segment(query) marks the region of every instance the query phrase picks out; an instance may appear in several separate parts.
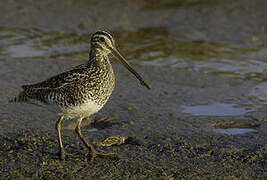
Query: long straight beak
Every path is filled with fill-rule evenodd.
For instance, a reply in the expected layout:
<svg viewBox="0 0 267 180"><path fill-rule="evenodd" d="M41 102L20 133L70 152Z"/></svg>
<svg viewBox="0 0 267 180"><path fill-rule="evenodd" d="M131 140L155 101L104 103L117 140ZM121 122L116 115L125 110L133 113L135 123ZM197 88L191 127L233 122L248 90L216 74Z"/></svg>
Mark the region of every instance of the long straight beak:
<svg viewBox="0 0 267 180"><path fill-rule="evenodd" d="M151 85L144 80L130 65L126 60L118 51L116 48L111 48L111 50L113 54L129 71L134 74L136 78L140 81L141 85L145 86L146 87L151 90L152 89Z"/></svg>

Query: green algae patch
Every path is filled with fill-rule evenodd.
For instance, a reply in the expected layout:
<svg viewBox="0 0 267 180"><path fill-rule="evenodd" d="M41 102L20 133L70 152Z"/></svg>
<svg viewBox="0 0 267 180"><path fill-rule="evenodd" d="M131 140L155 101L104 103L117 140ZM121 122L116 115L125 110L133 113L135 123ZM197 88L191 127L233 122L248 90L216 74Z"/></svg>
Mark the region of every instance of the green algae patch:
<svg viewBox="0 0 267 180"><path fill-rule="evenodd" d="M259 127L262 123L267 122L267 120L265 119L261 120L257 121L259 122L253 122L245 120L246 121L223 121L209 123L211 124L211 126L218 128L225 128L223 129L232 128L254 128Z"/></svg>

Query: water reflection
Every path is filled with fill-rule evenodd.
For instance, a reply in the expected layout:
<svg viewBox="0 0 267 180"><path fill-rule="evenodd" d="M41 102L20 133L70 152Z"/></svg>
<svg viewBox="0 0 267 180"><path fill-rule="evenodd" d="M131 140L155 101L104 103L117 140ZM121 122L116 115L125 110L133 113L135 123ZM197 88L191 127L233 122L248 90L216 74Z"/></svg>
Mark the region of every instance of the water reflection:
<svg viewBox="0 0 267 180"><path fill-rule="evenodd" d="M44 31L39 29L15 28L0 27L0 58L22 58L29 57L64 56L70 56L83 55L88 53L88 48L89 34L82 34L55 32Z"/></svg>
<svg viewBox="0 0 267 180"><path fill-rule="evenodd" d="M258 99L261 103L266 104L267 104L267 82L262 82L264 83L261 83L254 87L255 88L251 91L250 96L251 97L255 99Z"/></svg>
<svg viewBox="0 0 267 180"><path fill-rule="evenodd" d="M267 51L263 43L258 42L242 45L236 45L227 43L198 40L191 41L179 40L173 38L166 27L152 27L150 28L141 28L133 32L125 31L117 32L113 32L117 40L121 50L132 63L155 66L170 66L182 69L189 69L211 74L212 75L220 75L227 76L231 78L238 78L258 81L262 81L266 80L267 64L264 57L267 56ZM5 58L42 57L72 57L78 59L87 57L89 45L90 34L86 33L81 33L46 31L35 28L32 29L3 27L0 27L0 58Z"/></svg>
<svg viewBox="0 0 267 180"><path fill-rule="evenodd" d="M123 36L122 43L124 45L123 49L131 59L143 65L171 66L179 68L191 69L215 75L226 75L232 78L252 79L262 81L266 78L267 63L264 59L265 55L267 55L267 51L263 43L240 45L218 42L212 42L200 40L196 41L183 41L174 39L165 27L158 27L156 28L144 28L134 32L128 32Z"/></svg>
<svg viewBox="0 0 267 180"><path fill-rule="evenodd" d="M216 131L218 133L232 135L244 134L249 133L257 132L258 131L254 129L244 128L235 128L223 129L217 128Z"/></svg>

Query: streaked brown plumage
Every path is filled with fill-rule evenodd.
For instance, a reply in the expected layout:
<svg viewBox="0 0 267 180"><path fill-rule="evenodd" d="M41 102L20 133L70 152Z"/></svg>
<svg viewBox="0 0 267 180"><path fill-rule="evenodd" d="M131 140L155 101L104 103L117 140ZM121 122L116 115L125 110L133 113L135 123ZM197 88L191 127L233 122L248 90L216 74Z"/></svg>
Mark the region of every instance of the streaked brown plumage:
<svg viewBox="0 0 267 180"><path fill-rule="evenodd" d="M112 155L110 154L105 154L97 152L91 144L89 144L82 134L80 128L81 123L83 118L91 115L97 112L102 108L109 98L115 86L115 78L111 64L108 57L110 53L119 59L123 65L139 79L141 84L145 86L149 89L151 89L150 85L144 81L136 71L132 69L125 59L120 55L115 46L115 41L111 35L104 31L98 31L92 35L91 42L91 47L89 61L85 64L76 67L71 70L52 77L42 82L30 85L26 85L22 86L23 90L17 97L12 100L12 102L23 102L40 103L48 105L53 105L57 107L60 118L58 120L56 124L56 129L58 134L59 148L59 155L62 160L65 156L65 150L64 150L61 138L61 122L65 119L78 119L76 129L77 134L91 152L92 157L100 156L104 157Z"/></svg>

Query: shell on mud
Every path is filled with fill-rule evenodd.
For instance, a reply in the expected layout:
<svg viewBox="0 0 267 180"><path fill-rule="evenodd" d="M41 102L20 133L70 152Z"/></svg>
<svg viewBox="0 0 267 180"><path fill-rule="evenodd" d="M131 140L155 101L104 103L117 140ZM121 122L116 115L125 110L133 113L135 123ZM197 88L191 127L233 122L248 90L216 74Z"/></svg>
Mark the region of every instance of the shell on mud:
<svg viewBox="0 0 267 180"><path fill-rule="evenodd" d="M107 147L109 146L116 145L120 145L125 143L125 142L128 138L129 137L121 136L111 136L105 139L101 142L97 143L101 146Z"/></svg>

